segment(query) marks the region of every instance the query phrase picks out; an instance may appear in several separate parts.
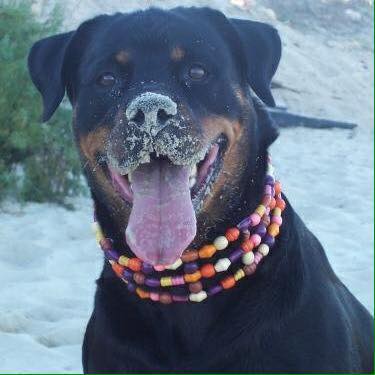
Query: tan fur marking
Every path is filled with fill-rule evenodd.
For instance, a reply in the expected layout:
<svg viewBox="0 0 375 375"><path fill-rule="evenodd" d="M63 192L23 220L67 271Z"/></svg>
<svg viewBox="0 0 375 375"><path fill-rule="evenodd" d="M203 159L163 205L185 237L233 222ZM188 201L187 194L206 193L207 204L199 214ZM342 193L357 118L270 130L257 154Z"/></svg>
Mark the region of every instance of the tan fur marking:
<svg viewBox="0 0 375 375"><path fill-rule="evenodd" d="M130 60L131 56L130 52L125 50L120 50L115 56L116 61L120 64L123 65L127 64Z"/></svg>
<svg viewBox="0 0 375 375"><path fill-rule="evenodd" d="M233 183L236 179L236 176L244 166L243 162L246 152L244 152L245 148L243 135L244 129L238 121L232 121L220 116L213 116L207 118L202 121L204 129L205 137L211 141L216 139L220 134L224 134L228 139L228 145L225 153L223 159L222 173L218 177L215 183L212 187L210 195L206 197L203 206L203 211L209 212L213 215L215 215L217 200L221 190L229 183Z"/></svg>
<svg viewBox="0 0 375 375"><path fill-rule="evenodd" d="M177 46L172 49L170 56L172 60L173 61L177 62L182 60L185 55L185 53L184 49L178 46Z"/></svg>
<svg viewBox="0 0 375 375"><path fill-rule="evenodd" d="M95 152L104 150L107 138L108 138L109 130L106 128L100 127L102 128L97 129L80 138L79 143L81 149L84 156L90 161L94 162Z"/></svg>

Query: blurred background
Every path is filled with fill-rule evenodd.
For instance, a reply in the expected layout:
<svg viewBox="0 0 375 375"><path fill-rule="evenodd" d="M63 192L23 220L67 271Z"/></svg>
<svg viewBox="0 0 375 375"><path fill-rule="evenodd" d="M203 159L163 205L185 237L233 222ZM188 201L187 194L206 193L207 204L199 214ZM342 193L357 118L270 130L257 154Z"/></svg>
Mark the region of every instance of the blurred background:
<svg viewBox="0 0 375 375"><path fill-rule="evenodd" d="M283 57L274 81L274 94L278 105L298 114L352 122L358 125L354 130L330 129L315 129L299 127L283 128L280 136L271 149L276 172L283 184L285 193L298 213L323 244L334 270L359 300L373 313L373 223L374 89L373 45L373 1L369 0L167 0L160 1L132 0L66 0L0 1L0 372L81 372L81 345L86 324L92 309L96 278L102 266L102 258L90 230L92 206L73 143L70 125L71 109L66 101L48 124L40 124L41 101L28 76L26 65L28 51L34 41L46 36L76 28L82 21L101 13L126 12L151 6L167 8L179 5L209 6L219 9L229 16L269 22L278 29L283 42Z"/></svg>

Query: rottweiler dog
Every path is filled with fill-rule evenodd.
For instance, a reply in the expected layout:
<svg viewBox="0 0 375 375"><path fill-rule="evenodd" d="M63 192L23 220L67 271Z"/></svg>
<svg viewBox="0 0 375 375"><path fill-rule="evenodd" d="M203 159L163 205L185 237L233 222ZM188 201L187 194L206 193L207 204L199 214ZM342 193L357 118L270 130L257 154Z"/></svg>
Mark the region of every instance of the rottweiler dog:
<svg viewBox="0 0 375 375"><path fill-rule="evenodd" d="M238 222L256 207L261 198L269 147L279 133L265 107L275 105L269 86L281 57L281 42L276 29L264 23L229 18L210 8L178 8L172 10L150 9L127 14L102 15L82 23L77 30L42 39L32 47L28 61L31 78L43 97L43 121L51 117L66 93L73 107L73 130L96 210L96 216L105 234L123 255L136 256L153 265L167 265L179 258L186 247L198 248ZM287 202L280 233L272 250L254 275L245 278L233 288L198 303L180 303L164 304L142 299L129 291L106 261L97 283L94 310L88 324L83 345L83 368L86 373L204 372L289 373L326 372L373 372L373 319L337 277L331 268L321 245Z"/></svg>

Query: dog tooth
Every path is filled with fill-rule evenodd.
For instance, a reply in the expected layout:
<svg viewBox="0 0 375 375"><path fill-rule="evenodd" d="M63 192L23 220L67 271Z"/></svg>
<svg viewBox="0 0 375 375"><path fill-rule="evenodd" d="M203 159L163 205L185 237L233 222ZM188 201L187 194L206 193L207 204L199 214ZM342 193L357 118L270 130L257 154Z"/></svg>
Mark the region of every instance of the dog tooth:
<svg viewBox="0 0 375 375"><path fill-rule="evenodd" d="M190 176L194 176L195 177L197 173L197 165L195 164L191 167Z"/></svg>
<svg viewBox="0 0 375 375"><path fill-rule="evenodd" d="M128 178L130 184L132 181L132 174L131 171L128 175Z"/></svg>
<svg viewBox="0 0 375 375"><path fill-rule="evenodd" d="M196 179L195 177L191 177L189 180L189 187L192 188L196 183Z"/></svg>

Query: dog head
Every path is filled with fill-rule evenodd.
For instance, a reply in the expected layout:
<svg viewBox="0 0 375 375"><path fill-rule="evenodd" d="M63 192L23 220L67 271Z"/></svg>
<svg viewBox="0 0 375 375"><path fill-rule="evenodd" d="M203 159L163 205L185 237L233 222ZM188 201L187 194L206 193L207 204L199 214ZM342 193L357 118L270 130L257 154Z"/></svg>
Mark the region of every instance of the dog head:
<svg viewBox="0 0 375 375"><path fill-rule="evenodd" d="M99 16L82 24L77 30L40 40L32 47L29 57L29 68L32 79L43 97L43 121L48 120L59 105L66 92L73 107L73 129L93 198L106 208L114 227L120 233L126 232L126 242L136 255L152 264L172 264L192 241L199 242L211 228L223 222L231 209L241 211L244 183L254 170L257 161L278 134L270 120L263 121L264 112L251 90L268 106L275 105L269 86L280 59L281 45L277 31L268 25L252 21L226 18L222 13L208 8L178 8L166 11L153 8L133 13Z"/></svg>

